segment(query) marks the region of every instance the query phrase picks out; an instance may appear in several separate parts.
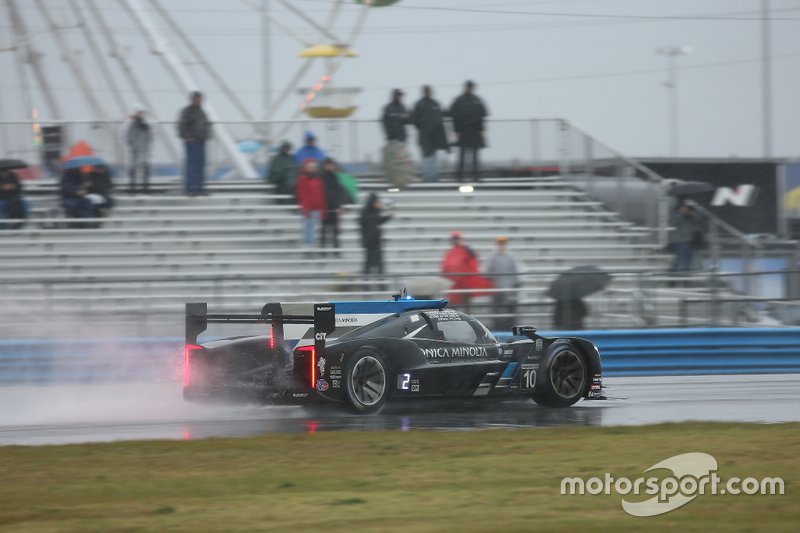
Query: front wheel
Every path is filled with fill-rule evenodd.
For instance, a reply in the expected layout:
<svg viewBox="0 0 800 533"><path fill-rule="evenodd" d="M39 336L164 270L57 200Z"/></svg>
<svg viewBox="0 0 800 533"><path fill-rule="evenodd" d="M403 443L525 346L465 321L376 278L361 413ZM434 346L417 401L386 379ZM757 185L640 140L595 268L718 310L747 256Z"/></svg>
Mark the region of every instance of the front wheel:
<svg viewBox="0 0 800 533"><path fill-rule="evenodd" d="M571 344L562 344L544 358L541 366L542 370L537 385L537 389L532 396L533 400L540 405L550 407L568 407L577 402L586 392L589 380L586 362L576 347Z"/></svg>
<svg viewBox="0 0 800 533"><path fill-rule="evenodd" d="M381 410L389 397L388 374L385 364L381 355L370 349L364 349L359 351L347 362L344 373L346 384L346 396L352 410L360 414L373 414Z"/></svg>

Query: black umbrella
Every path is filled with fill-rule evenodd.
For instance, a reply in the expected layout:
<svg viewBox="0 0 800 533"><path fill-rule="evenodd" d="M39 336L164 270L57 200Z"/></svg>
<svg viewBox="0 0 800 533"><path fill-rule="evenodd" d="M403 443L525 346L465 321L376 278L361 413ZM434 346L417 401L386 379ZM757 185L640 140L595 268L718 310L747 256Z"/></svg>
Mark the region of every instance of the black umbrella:
<svg viewBox="0 0 800 533"><path fill-rule="evenodd" d="M581 266L572 268L561 273L551 284L545 294L556 300L564 301L580 299L602 290L607 286L612 277L606 272L594 266Z"/></svg>
<svg viewBox="0 0 800 533"><path fill-rule="evenodd" d="M18 159L0 159L0 171L20 169L25 168L29 166L26 162Z"/></svg>

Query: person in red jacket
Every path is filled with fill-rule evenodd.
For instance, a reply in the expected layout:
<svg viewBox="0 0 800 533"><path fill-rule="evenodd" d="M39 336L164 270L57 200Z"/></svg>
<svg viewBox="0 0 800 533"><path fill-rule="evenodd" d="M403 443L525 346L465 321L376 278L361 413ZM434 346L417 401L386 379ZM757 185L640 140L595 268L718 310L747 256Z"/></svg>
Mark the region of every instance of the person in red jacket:
<svg viewBox="0 0 800 533"><path fill-rule="evenodd" d="M445 254L441 268L442 275L453 283L450 290L477 289L489 289L494 287L493 283L486 277L479 275L481 267L476 253L470 248L464 244L463 237L460 232L453 232L451 236L452 248ZM468 313L471 297L486 294L486 292L471 291L450 293L450 302L455 305L464 304Z"/></svg>
<svg viewBox="0 0 800 533"><path fill-rule="evenodd" d="M296 187L296 194L303 217L304 224L303 229L305 247L314 247L317 230L322 214L327 209L325 191L317 160L307 159L303 163Z"/></svg>

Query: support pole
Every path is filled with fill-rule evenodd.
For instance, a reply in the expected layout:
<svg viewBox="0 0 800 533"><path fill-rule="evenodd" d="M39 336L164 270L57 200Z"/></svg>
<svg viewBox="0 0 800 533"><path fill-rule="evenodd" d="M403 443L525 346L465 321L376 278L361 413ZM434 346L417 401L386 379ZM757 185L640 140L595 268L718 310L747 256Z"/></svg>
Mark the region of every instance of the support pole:
<svg viewBox="0 0 800 533"><path fill-rule="evenodd" d="M121 118L129 114L129 105L124 100L107 61L104 56L100 52L100 48L88 24L78 0L70 0L70 6L77 20L89 49L103 76L111 92L113 98L121 114Z"/></svg>
<svg viewBox="0 0 800 533"><path fill-rule="evenodd" d="M135 92L138 98L148 111L158 125L157 131L163 142L171 158L176 164L180 164L181 158L173 128L169 130L166 125L162 122L155 106L140 82L140 77L133 64L129 62L109 28L94 0L86 0L89 10L99 26L111 56L117 60L126 79Z"/></svg>
<svg viewBox="0 0 800 533"><path fill-rule="evenodd" d="M216 70L204 59L203 55L193 42L186 34L181 27L161 4L158 0L149 0L156 11L167 23L171 30L181 41L191 53L197 62L208 74L212 79L222 90L243 117L245 119L252 122L256 120L254 116L247 108L233 90Z"/></svg>
<svg viewBox="0 0 800 533"><path fill-rule="evenodd" d="M50 10L50 8L44 0L34 0L34 2L46 21L55 38L57 44L61 51L63 60L69 65L70 69L80 85L83 94L90 111L97 114L100 119L104 121L109 121L109 116L101 100L98 98L94 88L88 79L81 65L63 34L60 27L56 22Z"/></svg>
<svg viewBox="0 0 800 533"><path fill-rule="evenodd" d="M768 158L772 158L772 88L771 45L770 0L762 0L762 21L761 28L762 50L762 98L763 142L763 157Z"/></svg>
<svg viewBox="0 0 800 533"><path fill-rule="evenodd" d="M31 66L40 88L43 93L49 109L55 120L62 120L63 116L59 106L51 91L49 82L41 62L42 55L36 50L28 36L27 27L17 8L16 0L6 0L6 5L9 12L9 18L11 22L11 26L14 32L17 43L20 43L24 50L23 55L25 62L29 63Z"/></svg>
<svg viewBox="0 0 800 533"><path fill-rule="evenodd" d="M119 0L132 16L143 34L150 40L153 53L158 56L179 87L188 93L198 90L197 84L177 56L170 45L161 35L138 0ZM258 178L258 174L250 162L237 147L232 136L224 124L220 123L220 118L212 104L205 104L206 112L213 125L213 130L219 142L236 169L242 177L253 179Z"/></svg>

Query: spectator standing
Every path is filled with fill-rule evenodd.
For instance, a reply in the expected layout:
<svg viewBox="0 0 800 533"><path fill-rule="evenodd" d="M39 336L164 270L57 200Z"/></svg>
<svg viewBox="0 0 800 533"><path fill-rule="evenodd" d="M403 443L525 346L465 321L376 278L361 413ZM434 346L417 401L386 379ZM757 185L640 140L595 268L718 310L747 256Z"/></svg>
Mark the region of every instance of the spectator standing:
<svg viewBox="0 0 800 533"><path fill-rule="evenodd" d="M304 244L308 249L314 246L318 225L323 213L326 209L324 184L320 175L318 162L312 159L308 159L303 163L296 187L296 195L303 217L303 230Z"/></svg>
<svg viewBox="0 0 800 533"><path fill-rule="evenodd" d="M582 298L573 298L567 300L557 299L554 309L553 321L555 329L568 330L578 330L583 329L583 322L588 313L588 308Z"/></svg>
<svg viewBox="0 0 800 533"><path fill-rule="evenodd" d="M301 164L308 159L312 159L321 163L327 157L326 152L316 145L317 139L313 132L309 131L306 131L304 137L304 144L295 154L295 163Z"/></svg>
<svg viewBox="0 0 800 533"><path fill-rule="evenodd" d="M386 179L390 183L398 187L404 186L413 180L413 165L406 146L407 135L406 126L409 120L409 114L402 101L404 94L401 89L393 89L391 96L391 101L384 107L382 117L382 124L387 143L384 148L383 155Z"/></svg>
<svg viewBox="0 0 800 533"><path fill-rule="evenodd" d="M131 160L129 172L130 186L130 192L134 194L137 192L137 177L141 175L142 187L142 192L148 195L149 191L150 163L149 163L151 151L153 135L152 128L145 118L145 112L142 106L138 104L134 106L134 112L128 125L126 138L129 147Z"/></svg>
<svg viewBox="0 0 800 533"><path fill-rule="evenodd" d="M185 179L185 186L187 194L191 196L207 195L205 188L206 142L210 137L211 125L205 112L202 107L203 95L198 90L190 95L190 104L183 109L180 115L178 127L179 137L184 141L186 154Z"/></svg>
<svg viewBox="0 0 800 533"><path fill-rule="evenodd" d="M268 170L266 178L267 182L274 185L276 194L294 196L297 174L297 165L291 151L292 147L291 143L287 141L283 141L277 154L273 156L268 165Z"/></svg>
<svg viewBox="0 0 800 533"><path fill-rule="evenodd" d="M422 154L422 176L424 181L429 182L437 181L438 176L436 154L438 150L449 150L449 145L445 131L443 112L439 103L432 97L432 89L428 84L422 87L422 97L415 104L411 117L411 121L418 130L418 141Z"/></svg>
<svg viewBox="0 0 800 533"><path fill-rule="evenodd" d="M466 81L463 94L456 98L450 108L449 113L452 119L459 149L459 158L457 174L457 179L460 183L464 179L465 161L467 157L471 158L471 174L474 180L478 181L480 177L479 162L479 150L486 146L484 135L484 123L488 112L482 100L475 93L476 84L472 81Z"/></svg>
<svg viewBox="0 0 800 533"><path fill-rule="evenodd" d="M29 202L22 197L22 186L20 180L13 170L0 170L0 218L18 220L20 222L0 224L0 228L17 229L21 228L24 223L22 220L27 218L29 210Z"/></svg>
<svg viewBox="0 0 800 533"><path fill-rule="evenodd" d="M685 199L678 207L673 224L675 229L672 238L675 255L675 259L673 269L676 272L689 272L692 268L692 262L695 249L695 245L698 241L698 235L703 236L700 232L701 223L700 216Z"/></svg>
<svg viewBox="0 0 800 533"><path fill-rule="evenodd" d="M441 267L442 274L452 282L451 290L476 289L485 289L493 287L492 281L480 275L480 262L475 252L469 247L465 245L462 234L457 231L452 233L451 238L452 247L445 255ZM479 296L477 291L452 293L449 299L455 305L464 304L465 309L468 313L472 296Z"/></svg>
<svg viewBox="0 0 800 533"><path fill-rule="evenodd" d="M516 306L517 300L516 295L511 290L519 287L519 270L517 262L513 255L507 251L508 237L499 235L496 239L497 249L488 262L487 275L492 281L495 287L502 290L494 293L492 297L493 315L507 315L502 317L496 317L493 321L494 329L510 329L516 321Z"/></svg>
<svg viewBox="0 0 800 533"><path fill-rule="evenodd" d="M364 274L368 275L374 272L378 274L384 274L384 269L382 249L383 244L382 239L382 225L392 218L393 212L386 213L384 204L376 193L371 193L368 197L362 209L360 217L361 241L365 256L364 265Z"/></svg>
<svg viewBox="0 0 800 533"><path fill-rule="evenodd" d="M337 165L331 158L327 158L323 163L322 179L324 187L326 208L322 217L322 229L321 234L320 245L323 249L328 246L329 242L337 249L339 248L339 224L340 218L344 211L344 206L347 202L347 192L340 183L337 173Z"/></svg>

